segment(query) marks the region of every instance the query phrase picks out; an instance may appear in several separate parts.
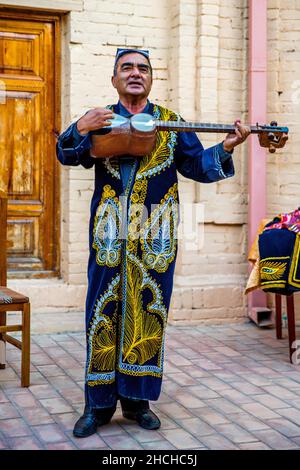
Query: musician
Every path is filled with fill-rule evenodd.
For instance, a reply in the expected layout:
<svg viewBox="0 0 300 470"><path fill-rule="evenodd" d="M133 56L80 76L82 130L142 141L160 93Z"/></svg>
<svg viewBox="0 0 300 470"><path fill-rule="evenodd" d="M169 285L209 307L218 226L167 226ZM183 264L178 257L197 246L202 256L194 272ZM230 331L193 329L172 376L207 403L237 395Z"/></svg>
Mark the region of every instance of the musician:
<svg viewBox="0 0 300 470"><path fill-rule="evenodd" d="M177 247L178 204L177 171L187 178L204 183L212 183L235 175L232 154L234 147L244 142L250 132L249 128L236 121L235 134L228 134L224 141L204 150L195 133L169 131L157 132L157 143L151 154L136 158L128 155L111 158L94 158L90 156L91 140L91 131L109 126L114 113L127 117L140 113L147 113L161 120L178 120L179 116L172 111L149 101L148 97L152 87L153 75L148 51L135 49L117 49L112 80L112 84L119 96L117 104L91 109L59 136L57 147L57 156L62 165L95 167L95 188L91 203L91 212L89 234L88 288L86 302L87 355L85 381L85 407L83 415L75 425L73 433L78 437L85 437L96 432L98 426L109 422L115 412L118 398L120 399L123 415L134 420L144 429L156 429L160 427L160 420L149 407L149 402L159 398L163 373L165 331L172 289ZM145 207L147 217L143 219L144 210L135 210L136 205Z"/></svg>

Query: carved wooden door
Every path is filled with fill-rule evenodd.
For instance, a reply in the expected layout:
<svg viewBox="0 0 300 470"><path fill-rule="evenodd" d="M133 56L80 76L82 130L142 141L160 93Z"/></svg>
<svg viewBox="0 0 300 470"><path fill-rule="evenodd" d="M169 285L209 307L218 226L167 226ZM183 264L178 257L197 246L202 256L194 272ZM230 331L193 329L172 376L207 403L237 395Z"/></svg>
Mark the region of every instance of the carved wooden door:
<svg viewBox="0 0 300 470"><path fill-rule="evenodd" d="M8 238L12 243L8 251L8 261L9 277L45 277L58 275L59 249L59 195L58 166L55 154L55 129L59 127L59 30L59 18L42 15L17 12L8 13L0 12L0 187L8 192Z"/></svg>

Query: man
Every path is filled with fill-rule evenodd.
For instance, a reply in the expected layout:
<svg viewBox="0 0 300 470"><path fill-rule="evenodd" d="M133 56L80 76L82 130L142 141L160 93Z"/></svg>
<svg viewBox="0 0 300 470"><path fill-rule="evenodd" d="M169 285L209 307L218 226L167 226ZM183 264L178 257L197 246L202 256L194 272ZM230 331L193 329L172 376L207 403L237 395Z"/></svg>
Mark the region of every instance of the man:
<svg viewBox="0 0 300 470"><path fill-rule="evenodd" d="M119 398L124 417L135 420L145 429L157 429L160 425L159 418L149 409L149 400L157 400L160 393L163 369L165 329L172 290L174 269L177 252L178 199L177 184L177 170L186 177L200 182L211 183L234 175L232 152L234 147L244 141L249 134L249 129L236 120L236 133L227 135L224 142L204 150L195 133L179 132L158 132L156 146L151 154L137 159L126 155L114 158L96 159L90 156L91 131L109 126L114 113L127 117L137 113L148 113L161 120L179 120L177 114L160 106L151 104L148 99L152 84L152 70L148 51L133 49L117 49L112 84L119 96L118 104L109 107L92 109L69 127L58 139L57 148L58 160L65 165L83 165L86 169L95 166L95 189L91 204L90 232L90 253L88 267L88 289L86 303L87 356L85 383L85 407L84 414L75 425L73 433L78 437L85 437L97 431L97 427L111 420ZM148 215L144 221L142 212L136 205L144 207Z"/></svg>

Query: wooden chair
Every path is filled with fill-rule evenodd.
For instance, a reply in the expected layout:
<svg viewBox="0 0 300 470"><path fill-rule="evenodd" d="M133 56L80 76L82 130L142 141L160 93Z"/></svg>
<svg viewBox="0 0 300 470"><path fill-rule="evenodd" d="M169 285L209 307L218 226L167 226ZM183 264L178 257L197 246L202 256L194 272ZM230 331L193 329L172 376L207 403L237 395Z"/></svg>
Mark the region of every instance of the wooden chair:
<svg viewBox="0 0 300 470"><path fill-rule="evenodd" d="M29 298L8 288L7 287L7 198L6 194L0 190L0 346L2 346L0 352L0 369L5 369L5 341L20 349L22 353L21 362L21 387L28 387L30 384L30 307ZM6 311L18 311L22 312L22 323L17 325L7 325ZM22 341L10 336L6 333L20 331L22 334Z"/></svg>
<svg viewBox="0 0 300 470"><path fill-rule="evenodd" d="M288 330L289 350L290 362L293 363L293 353L297 350L293 345L296 340L295 312L294 307L294 295L284 296L282 297L286 297L287 316ZM276 315L275 319L276 323L276 333L277 339L282 339L282 299L280 294L275 294L275 311Z"/></svg>

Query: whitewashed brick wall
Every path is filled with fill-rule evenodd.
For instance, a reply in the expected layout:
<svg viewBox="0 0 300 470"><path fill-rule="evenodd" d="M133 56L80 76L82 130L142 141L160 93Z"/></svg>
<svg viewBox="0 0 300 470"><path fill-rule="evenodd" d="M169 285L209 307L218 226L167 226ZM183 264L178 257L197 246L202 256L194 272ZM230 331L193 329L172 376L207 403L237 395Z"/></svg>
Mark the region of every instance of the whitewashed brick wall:
<svg viewBox="0 0 300 470"><path fill-rule="evenodd" d="M117 101L117 95L110 82L116 48L124 46L150 48L154 70L154 83L150 98L179 112L186 119L211 122L232 123L237 117L246 123L248 118L247 71L248 47L248 0L84 0L82 7L65 15L63 25L63 94L62 98L63 128L79 117L91 107L102 106ZM187 251L181 243L177 262L175 285L170 321L243 321L246 315L246 299L243 294L247 270L247 143L234 151L236 174L234 178L216 184L206 185L193 182L179 176L181 202L204 203L204 246L196 252ZM299 125L300 115L300 2L295 0L268 0L268 120L276 118L283 124L289 124L292 138L284 150L268 156L268 215L272 216L283 210L291 210L300 205L299 166L298 148L300 141ZM93 188L93 170L62 167L62 235L61 239L62 267L61 293L65 292L61 304L61 310L83 309L86 289L86 265L87 261L89 206ZM205 148L223 140L223 135L205 134L200 136ZM48 301L43 298L44 306L36 299L34 303L38 310L51 309L53 304L51 288ZM72 305L73 287L78 294ZM55 309L60 309L56 300Z"/></svg>

